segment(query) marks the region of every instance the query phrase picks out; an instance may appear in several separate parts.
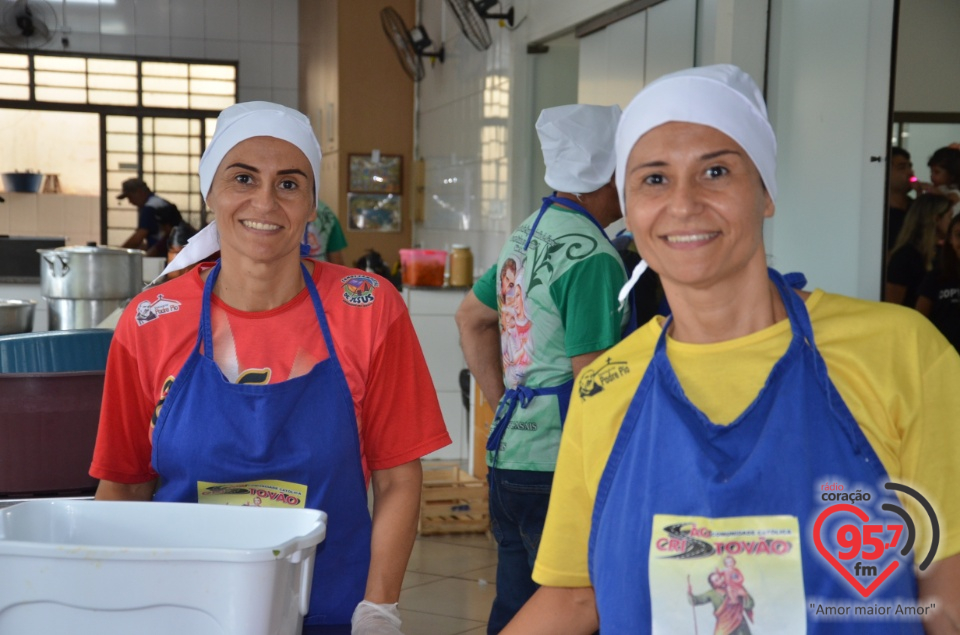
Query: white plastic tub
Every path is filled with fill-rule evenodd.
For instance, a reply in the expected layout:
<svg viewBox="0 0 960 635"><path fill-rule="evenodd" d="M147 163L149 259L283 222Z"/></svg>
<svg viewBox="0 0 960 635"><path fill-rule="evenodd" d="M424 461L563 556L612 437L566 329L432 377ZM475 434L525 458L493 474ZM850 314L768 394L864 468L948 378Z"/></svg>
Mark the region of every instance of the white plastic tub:
<svg viewBox="0 0 960 635"><path fill-rule="evenodd" d="M63 633L91 635L299 635L308 606L316 546L325 537L326 515L317 510L235 507L193 504L47 500L26 502L0 510L0 632L4 635L29 635Z"/></svg>

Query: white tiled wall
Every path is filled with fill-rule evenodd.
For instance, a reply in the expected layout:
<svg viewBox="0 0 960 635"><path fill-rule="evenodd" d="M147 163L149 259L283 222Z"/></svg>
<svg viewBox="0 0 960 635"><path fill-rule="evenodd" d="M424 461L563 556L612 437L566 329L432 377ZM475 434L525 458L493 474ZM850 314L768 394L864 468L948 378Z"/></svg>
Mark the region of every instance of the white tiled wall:
<svg viewBox="0 0 960 635"><path fill-rule="evenodd" d="M512 225L509 202L510 166L509 128L513 45L508 31L493 22L488 23L494 44L485 51L477 51L461 33L454 17L439 6L423 5L422 24L437 43L445 33L445 63L432 65L426 60L426 77L419 85L419 156L425 160L424 222L414 230L414 243L427 248L450 249L452 244L468 244L474 253L475 273L480 274L494 262Z"/></svg>
<svg viewBox="0 0 960 635"><path fill-rule="evenodd" d="M240 100L263 99L274 101L296 108L298 100L298 62L297 55L298 33L298 0L142 0L62 1L50 2L63 28L61 33L45 46L43 50L174 58L208 59L240 62L238 86ZM61 38L66 38L68 43L65 47Z"/></svg>
<svg viewBox="0 0 960 635"><path fill-rule="evenodd" d="M425 79L418 84L418 150L426 165L424 222L415 228L414 242L425 248L447 248L456 242L471 245L477 275L493 264L509 232L538 206L542 188L534 185L533 162L541 160L534 130L533 65L526 45L555 37L587 19L617 5L619 0L597 0L587 3L576 0L517 0L494 8L513 6L516 15L513 28L504 28L495 20L486 21L494 42L488 50L478 51L468 42L445 3L420 3L422 24L436 43L444 39L446 63L428 66Z"/></svg>
<svg viewBox="0 0 960 635"><path fill-rule="evenodd" d="M0 234L21 236L67 237L67 245L83 245L89 242L99 242L100 230L100 197L60 194L11 193L6 192L2 195L7 201L0 206Z"/></svg>

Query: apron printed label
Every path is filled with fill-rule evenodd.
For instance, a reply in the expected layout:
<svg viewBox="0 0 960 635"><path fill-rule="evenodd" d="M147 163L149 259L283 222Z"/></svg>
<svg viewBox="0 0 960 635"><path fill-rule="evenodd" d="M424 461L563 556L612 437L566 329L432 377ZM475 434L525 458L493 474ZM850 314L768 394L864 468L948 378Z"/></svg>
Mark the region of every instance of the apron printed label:
<svg viewBox="0 0 960 635"><path fill-rule="evenodd" d="M803 635L806 631L805 603L801 562L801 537L797 518L790 516L771 516L712 518L654 514L649 559L650 589L653 633L667 635L682 633L712 633L716 635L746 635L752 633L777 633L781 635Z"/></svg>
<svg viewBox="0 0 960 635"><path fill-rule="evenodd" d="M197 486L198 502L205 504L214 504L242 506L293 508L304 508L307 495L307 486L299 484L276 480L264 480L239 483L215 483L203 481L198 481Z"/></svg>
<svg viewBox="0 0 960 635"><path fill-rule="evenodd" d="M158 294L157 298L154 302L144 301L138 305L135 318L138 326L142 326L165 314L180 311L181 302L164 298L163 294Z"/></svg>

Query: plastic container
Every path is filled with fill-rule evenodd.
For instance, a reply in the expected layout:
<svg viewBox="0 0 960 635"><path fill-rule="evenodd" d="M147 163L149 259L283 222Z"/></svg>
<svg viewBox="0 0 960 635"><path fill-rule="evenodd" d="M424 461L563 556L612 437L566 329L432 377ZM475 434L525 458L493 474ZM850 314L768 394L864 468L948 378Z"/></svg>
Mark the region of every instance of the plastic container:
<svg viewBox="0 0 960 635"><path fill-rule="evenodd" d="M104 371L0 374L0 499L44 495L89 495L95 491L98 482L88 474L96 438L104 381Z"/></svg>
<svg viewBox="0 0 960 635"><path fill-rule="evenodd" d="M308 605L316 545L325 538L326 514L317 510L252 508L178 503L49 500L22 503L0 510L0 632L4 635L34 635L38 633L170 635L300 635Z"/></svg>
<svg viewBox="0 0 960 635"><path fill-rule="evenodd" d="M451 287L471 287L473 284L473 257L469 246L465 245L453 244L450 259L450 275L449 282Z"/></svg>
<svg viewBox="0 0 960 635"><path fill-rule="evenodd" d="M447 255L447 251L441 250L409 249L399 249L402 272L402 282L404 286L420 286L439 287L443 286Z"/></svg>
<svg viewBox="0 0 960 635"><path fill-rule="evenodd" d="M5 191L10 192L35 193L39 191L42 183L43 177L42 173L22 172L13 172L0 174Z"/></svg>

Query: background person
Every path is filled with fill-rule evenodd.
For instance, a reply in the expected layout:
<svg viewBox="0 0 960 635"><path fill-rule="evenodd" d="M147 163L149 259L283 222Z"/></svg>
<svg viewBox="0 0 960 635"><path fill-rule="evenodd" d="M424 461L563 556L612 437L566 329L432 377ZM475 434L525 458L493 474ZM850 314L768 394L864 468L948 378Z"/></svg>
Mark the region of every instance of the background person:
<svg viewBox="0 0 960 635"><path fill-rule="evenodd" d="M136 231L122 244L123 248L142 249L150 256L167 256L167 239L173 229L184 221L175 205L153 193L144 181L138 178L131 178L123 182L121 194L117 195L118 200L127 199L138 208L138 218Z"/></svg>
<svg viewBox="0 0 960 635"><path fill-rule="evenodd" d="M309 256L317 260L331 262L341 265L345 264L342 252L348 245L336 215L323 201L319 201L315 218L307 226L307 238L306 242L310 247Z"/></svg>
<svg viewBox="0 0 960 635"><path fill-rule="evenodd" d="M301 237L316 208L321 150L306 116L278 104L253 102L234 105L220 113L214 135L200 162L201 191L216 220L197 234L171 266L176 271L220 249L219 263L203 263L178 278L140 293L120 319L109 354L99 432L90 473L101 480L96 496L100 500L142 500L255 504L253 491L295 492L300 504L329 513L327 537L318 550L307 625L353 625L353 632L369 635L399 633L398 597L417 526L422 475L419 457L450 443L429 373L404 303L392 286L381 278L341 266L301 258ZM367 508L367 483L373 491L373 522ZM263 505L277 502L258 494Z"/></svg>
<svg viewBox="0 0 960 635"><path fill-rule="evenodd" d="M960 501L952 487L958 478L960 356L916 311L824 293L795 291L801 281L767 269L762 222L774 214L776 142L759 88L742 70L728 64L677 71L648 84L626 108L617 133L617 183L627 222L644 257L659 274L673 317L653 319L603 356L623 361L626 369L600 391L573 399L565 425L549 512L533 577L543 585L504 632L520 634L609 632L618 633L682 632L673 622L689 618L652 602L652 597L676 597L696 560L659 557L654 537L711 524L758 532L777 524L796 541L793 560L739 554L737 568L778 582L750 588L758 608L756 630L762 630L760 608L780 627L814 635L861 629L876 633L953 633L960 617L960 532L941 533L935 563L918 577L909 563L872 592L870 603L936 605L938 611L923 620L840 624L818 619L808 611L808 600L847 605L863 598L817 551L810 529L825 505L818 494L822 483L839 481L877 489L890 480L922 491L945 527L960 524ZM920 531L913 556L924 559L932 538L919 521L927 514L903 498ZM879 508L887 493L874 490L874 498L857 506L874 519L887 513Z"/></svg>
<svg viewBox="0 0 960 635"><path fill-rule="evenodd" d="M945 197L951 202L953 216L960 214L960 150L952 145L940 148L933 153L928 161L931 182L918 184L921 192L937 194Z"/></svg>
<svg viewBox="0 0 960 635"><path fill-rule="evenodd" d="M888 210L886 234L887 238L886 249L887 256L891 253L901 229L908 210L914 199L909 195L914 189L914 184L911 180L914 176L913 168L910 153L903 148L893 147L890 153L890 159L888 185Z"/></svg>
<svg viewBox="0 0 960 635"><path fill-rule="evenodd" d="M946 240L942 250L939 263L924 279L919 288L916 309L929 318L955 348L960 352L960 216L954 216L948 228Z"/></svg>
<svg viewBox="0 0 960 635"><path fill-rule="evenodd" d="M488 624L488 634L498 633L537 588L530 576L544 522L562 426L575 378L585 365L619 340L623 317L618 307L617 292L626 279L625 268L602 228L622 217L612 179L614 165L613 136L620 113L619 107L575 105L544 109L536 124L546 167L546 183L557 191L509 237L502 250L496 271L490 270L467 295L456 315L467 364L490 403L500 402L487 446L492 527L498 546L497 591Z"/></svg>
<svg viewBox="0 0 960 635"><path fill-rule="evenodd" d="M950 219L950 202L944 197L937 194L922 194L911 206L893 248L886 270L886 279L884 289L884 301L911 307L916 305L920 285L923 279L934 267L939 250L938 244L946 232L946 226Z"/></svg>

